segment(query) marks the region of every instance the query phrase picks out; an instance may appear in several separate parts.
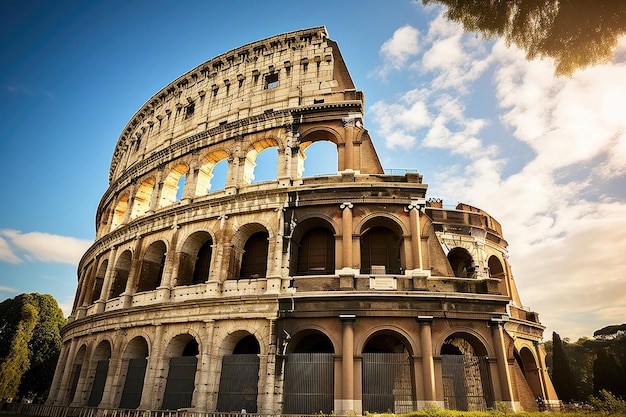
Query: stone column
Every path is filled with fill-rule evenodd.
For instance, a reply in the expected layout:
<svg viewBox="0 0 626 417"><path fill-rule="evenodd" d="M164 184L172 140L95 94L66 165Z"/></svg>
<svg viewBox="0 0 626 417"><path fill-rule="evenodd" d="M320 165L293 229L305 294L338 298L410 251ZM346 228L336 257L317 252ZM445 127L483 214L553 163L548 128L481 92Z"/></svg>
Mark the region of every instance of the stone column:
<svg viewBox="0 0 626 417"><path fill-rule="evenodd" d="M96 313L101 313L105 311L106 307L106 302L109 296L111 287L113 281L116 263L117 247L113 246L111 250L109 255L107 269L105 272L104 280L100 296L98 300L96 301L97 305Z"/></svg>
<svg viewBox="0 0 626 417"><path fill-rule="evenodd" d="M413 203L408 206L410 224L411 230L413 251L412 251L414 262L413 268L417 267L419 270L423 270L423 257L421 243L421 234L420 211L420 207L417 203Z"/></svg>
<svg viewBox="0 0 626 417"><path fill-rule="evenodd" d="M342 325L342 384L341 397L339 407L336 414L346 415L350 412L354 412L356 410L354 396L354 329L355 315L339 315Z"/></svg>
<svg viewBox="0 0 626 417"><path fill-rule="evenodd" d="M58 361L55 371L53 380L48 398L46 401L46 405L56 405L54 406L64 405L64 399L67 395L69 384L69 379L73 373L72 361L75 354L77 343L74 338L68 343L63 343L59 358L63 358Z"/></svg>
<svg viewBox="0 0 626 417"><path fill-rule="evenodd" d="M344 170L355 170L354 163L354 151L353 146L354 134L356 119L352 116L342 118L342 122L344 129L345 134L344 137L345 145L344 166Z"/></svg>
<svg viewBox="0 0 626 417"><path fill-rule="evenodd" d="M127 308L132 306L132 296L134 293L138 278L141 271L141 260L140 256L142 248L143 238L139 236L136 241L127 280L126 285L124 292L120 296L123 308Z"/></svg>
<svg viewBox="0 0 626 417"><path fill-rule="evenodd" d="M491 323L492 335L495 347L498 372L502 394L502 401L506 403L512 411L518 411L515 405L510 373L504 336L503 322L502 319L492 319Z"/></svg>
<svg viewBox="0 0 626 417"><path fill-rule="evenodd" d="M157 410L161 404L156 404L161 386L165 381L162 368L163 364L163 360L161 357L163 353L163 334L164 330L162 325L156 325L154 339L150 350L150 354L147 361L147 366L142 393L141 401L138 409L149 410Z"/></svg>
<svg viewBox="0 0 626 417"><path fill-rule="evenodd" d="M436 400L436 389L432 343L432 328L433 316L418 316L421 354L424 394L424 407Z"/></svg>
<svg viewBox="0 0 626 417"><path fill-rule="evenodd" d="M352 212L353 204L349 202L344 202L340 207L342 210L342 268L351 270L353 266L352 241L352 235L353 223Z"/></svg>
<svg viewBox="0 0 626 417"><path fill-rule="evenodd" d="M213 337L215 326L215 320L209 319L205 321L204 329L205 333L201 344L202 350L199 355L198 367L201 371L199 380L193 395L194 398L192 403L196 405L194 410L198 412L206 412L210 411L206 399L210 397L209 384L210 373L209 371L211 364L211 347L213 343Z"/></svg>

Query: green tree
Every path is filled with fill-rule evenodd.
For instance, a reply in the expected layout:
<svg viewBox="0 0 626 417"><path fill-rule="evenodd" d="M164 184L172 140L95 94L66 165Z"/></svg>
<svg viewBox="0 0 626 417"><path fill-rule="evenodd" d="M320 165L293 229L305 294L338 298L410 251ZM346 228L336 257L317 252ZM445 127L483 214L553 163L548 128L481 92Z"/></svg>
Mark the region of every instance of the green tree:
<svg viewBox="0 0 626 417"><path fill-rule="evenodd" d="M594 373L593 377L595 393L598 393L603 390L609 391L615 395L626 397L626 323L618 326L609 326L594 332L594 339L586 343L587 348L595 350L597 356L593 366Z"/></svg>
<svg viewBox="0 0 626 417"><path fill-rule="evenodd" d="M0 306L0 397L12 398L17 395L42 400L46 397L50 386L61 347L61 341L60 332L66 321L55 299L50 295L44 295L36 293L21 294L14 298L3 301Z"/></svg>
<svg viewBox="0 0 626 417"><path fill-rule="evenodd" d="M508 45L514 44L526 51L527 59L550 57L555 59L557 75L570 75L577 69L601 63L609 62L612 58L619 36L626 33L626 3L621 0L445 0L422 0L423 4L437 3L447 6L446 16L451 20L462 24L466 31L481 33L485 38L502 37Z"/></svg>
<svg viewBox="0 0 626 417"><path fill-rule="evenodd" d="M555 332L553 332L553 338L552 342L553 356L552 360L553 366L552 374L554 387L560 399L564 401L579 400L575 384L574 379L563 344L559 335Z"/></svg>

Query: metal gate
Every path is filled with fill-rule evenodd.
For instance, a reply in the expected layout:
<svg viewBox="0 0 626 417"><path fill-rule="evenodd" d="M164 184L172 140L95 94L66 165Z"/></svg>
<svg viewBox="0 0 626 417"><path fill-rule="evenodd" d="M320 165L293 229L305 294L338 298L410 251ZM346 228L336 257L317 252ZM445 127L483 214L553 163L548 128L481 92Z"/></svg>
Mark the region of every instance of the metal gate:
<svg viewBox="0 0 626 417"><path fill-rule="evenodd" d="M174 409L187 408L191 407L192 397L195 386L195 379L197 360L196 356L184 356L180 357L171 357L164 396L162 405L162 409L170 410Z"/></svg>
<svg viewBox="0 0 626 417"><path fill-rule="evenodd" d="M471 356L465 355L441 355L442 363L442 371L444 395L444 402L447 409L461 410L466 411L483 411L493 407L494 404L489 365L486 357Z"/></svg>
<svg viewBox="0 0 626 417"><path fill-rule="evenodd" d="M97 362L96 372L94 379L90 396L88 402L88 406L95 407L99 405L102 399L105 386L106 380L109 364L109 360L101 360Z"/></svg>
<svg viewBox="0 0 626 417"><path fill-rule="evenodd" d="M330 353L291 353L286 356L283 395L283 414L316 414L320 413L330 414L334 408L334 355Z"/></svg>
<svg viewBox="0 0 626 417"><path fill-rule="evenodd" d="M234 354L223 356L218 396L217 407L217 411L228 412L240 412L244 410L249 413L257 413L257 407L258 382L259 366L259 357L255 354Z"/></svg>
<svg viewBox="0 0 626 417"><path fill-rule="evenodd" d="M142 392L144 383L144 379L147 365L147 358L134 358L129 360L127 372L124 386L119 407L125 409L135 409L140 405Z"/></svg>
<svg viewBox="0 0 626 417"><path fill-rule="evenodd" d="M377 413L406 413L414 410L413 382L410 361L408 353L363 353L362 367L363 371L363 394L362 403L364 412Z"/></svg>

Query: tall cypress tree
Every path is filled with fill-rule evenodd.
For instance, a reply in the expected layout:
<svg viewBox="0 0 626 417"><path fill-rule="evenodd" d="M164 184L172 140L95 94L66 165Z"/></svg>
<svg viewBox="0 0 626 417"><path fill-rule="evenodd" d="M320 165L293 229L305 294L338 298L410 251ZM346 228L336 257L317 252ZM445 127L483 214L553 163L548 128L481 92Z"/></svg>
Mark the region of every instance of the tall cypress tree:
<svg viewBox="0 0 626 417"><path fill-rule="evenodd" d="M18 395L41 401L47 396L61 348L60 330L65 325L66 321L55 299L50 295L44 295L36 293L19 294L14 298L3 301L0 305L0 398L12 398Z"/></svg>
<svg viewBox="0 0 626 417"><path fill-rule="evenodd" d="M556 332L553 332L553 369L552 374L554 387L560 399L565 402L579 399L578 396L574 379L561 338Z"/></svg>

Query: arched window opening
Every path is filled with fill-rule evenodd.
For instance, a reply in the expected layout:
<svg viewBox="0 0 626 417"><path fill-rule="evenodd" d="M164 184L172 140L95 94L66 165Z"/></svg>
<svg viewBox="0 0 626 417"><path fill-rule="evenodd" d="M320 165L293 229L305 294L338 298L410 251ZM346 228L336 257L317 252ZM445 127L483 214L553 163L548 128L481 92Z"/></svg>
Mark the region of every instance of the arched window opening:
<svg viewBox="0 0 626 417"><path fill-rule="evenodd" d="M201 166L198 172L198 176L196 186L195 195L200 196L205 195L209 192L219 190L225 188L228 169L228 154L224 151L216 151L205 157Z"/></svg>
<svg viewBox="0 0 626 417"><path fill-rule="evenodd" d="M260 347L256 338L252 335L247 335L240 340L236 345L232 354L224 356L222 360L222 366L218 396L217 411L224 412L240 412L243 408L249 413L257 413L258 379L260 364L259 356L260 352Z"/></svg>
<svg viewBox="0 0 626 417"><path fill-rule="evenodd" d="M364 232L361 236L361 273L366 274L400 274L402 273L400 248L402 244L402 238L389 228L382 226L374 226Z"/></svg>
<svg viewBox="0 0 626 417"><path fill-rule="evenodd" d="M104 280L105 275L108 265L108 260L104 260L101 264L99 268L94 279L92 294L91 300L90 300L89 304L92 304L100 298L102 291Z"/></svg>
<svg viewBox="0 0 626 417"><path fill-rule="evenodd" d="M151 244L144 254L141 266L139 278L137 285L136 292L141 292L155 290L161 283L165 262L166 245L162 241L158 241Z"/></svg>
<svg viewBox="0 0 626 417"><path fill-rule="evenodd" d="M325 414L331 413L334 407L334 350L333 345L329 338L321 332L313 331L305 331L294 336L289 346L285 366L283 405L283 412L287 414L317 414L321 412Z"/></svg>
<svg viewBox="0 0 626 417"><path fill-rule="evenodd" d="M111 347L109 341L104 341L99 344L94 353L94 361L96 365L96 369L92 384L91 391L87 405L90 407L97 407L101 402L106 384L106 380L108 371L111 354Z"/></svg>
<svg viewBox="0 0 626 417"><path fill-rule="evenodd" d="M500 281L498 287L500 294L506 295L508 293L507 289L506 280L506 275L503 266L499 258L493 255L489 257L488 262L489 274L490 278L499 279Z"/></svg>
<svg viewBox="0 0 626 417"><path fill-rule="evenodd" d="M115 229L124 223L126 212L128 209L129 196L126 194L121 196L116 205L114 211L113 216L113 220L111 226L111 230Z"/></svg>
<svg viewBox="0 0 626 417"><path fill-rule="evenodd" d="M311 275L334 274L335 270L335 240L334 235L331 231L324 227L314 227L306 232L298 242L295 242L294 249L295 258L297 259L295 271L295 275Z"/></svg>
<svg viewBox="0 0 626 417"><path fill-rule="evenodd" d="M143 215L147 213L150 208L150 202L153 191L154 191L155 181L153 178L151 178L142 182L142 183L138 188L134 198L132 211L131 212L131 219L133 219Z"/></svg>
<svg viewBox="0 0 626 417"><path fill-rule="evenodd" d="M254 143L252 148L247 154L245 160L243 182L249 184L272 180L276 179L278 163L278 154L277 149L274 152L266 151L270 148L277 148L279 144L275 139L267 138Z"/></svg>
<svg viewBox="0 0 626 417"><path fill-rule="evenodd" d="M124 380L124 385L119 406L119 408L126 409L135 409L140 406L145 376L147 367L148 347L146 340L142 337L135 337L128 345L124 353L123 372L121 379Z"/></svg>
<svg viewBox="0 0 626 417"><path fill-rule="evenodd" d="M132 257L130 250L125 250L120 256L116 264L113 276L113 280L110 291L109 299L118 297L125 291L129 275L131 265Z"/></svg>
<svg viewBox="0 0 626 417"><path fill-rule="evenodd" d="M302 170L299 170L300 174L299 177L306 177L324 175L336 175L338 171L338 153L336 144L327 140L321 140L314 142L309 142L301 144L301 151L302 155L300 157L303 165Z"/></svg>
<svg viewBox="0 0 626 417"><path fill-rule="evenodd" d="M172 341L170 348L171 355L165 390L161 408L165 410L174 410L192 407L192 403L193 393L195 389L195 379L197 368L197 357L199 353L199 347L197 342L189 335L180 335Z"/></svg>
<svg viewBox="0 0 626 417"><path fill-rule="evenodd" d="M406 413L414 409L414 383L412 377L412 366L410 358L410 353L405 344L396 334L389 332L379 332L371 337L364 346L362 358L362 373L363 409L372 412L381 412Z"/></svg>
<svg viewBox="0 0 626 417"><path fill-rule="evenodd" d="M449 262L451 267L454 272L455 277L462 278L475 278L477 273L476 266L472 257L466 249L458 247L456 247L449 252L447 256Z"/></svg>
<svg viewBox="0 0 626 417"><path fill-rule="evenodd" d="M208 232L196 232L188 238L179 256L179 265L177 283L178 286L199 284L207 281L209 277L212 254L212 248L213 242Z"/></svg>
<svg viewBox="0 0 626 417"><path fill-rule="evenodd" d="M444 402L447 409L467 411L485 411L494 406L493 392L485 348L475 337L468 335L455 334L450 336L441 347L441 354Z"/></svg>
<svg viewBox="0 0 626 417"><path fill-rule="evenodd" d="M188 167L183 164L179 164L169 173L164 182L161 194L159 207L164 207L172 204L182 198L186 176L188 172Z"/></svg>
<svg viewBox="0 0 626 417"><path fill-rule="evenodd" d="M240 278L253 278L253 279L266 277L268 249L269 244L268 239L269 236L267 232L256 232L246 242L242 258L241 267Z"/></svg>

